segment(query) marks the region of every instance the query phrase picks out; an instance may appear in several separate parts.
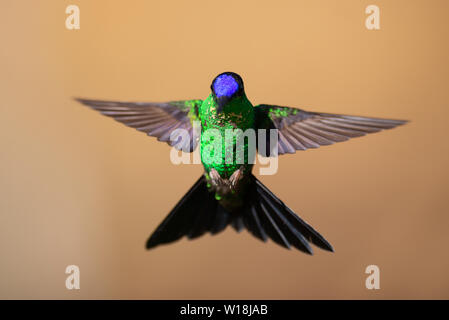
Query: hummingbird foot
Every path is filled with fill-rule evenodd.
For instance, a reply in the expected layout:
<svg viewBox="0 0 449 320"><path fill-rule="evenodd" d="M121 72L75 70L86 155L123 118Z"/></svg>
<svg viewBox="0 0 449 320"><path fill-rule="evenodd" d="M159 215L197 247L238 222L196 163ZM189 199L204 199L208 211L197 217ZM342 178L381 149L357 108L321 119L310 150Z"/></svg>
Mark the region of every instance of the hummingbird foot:
<svg viewBox="0 0 449 320"><path fill-rule="evenodd" d="M239 182L243 176L243 165L233 173L229 179L222 178L216 169L212 168L209 173L210 180L211 184L214 189L218 194L223 195L227 194L230 192L235 192L237 188Z"/></svg>

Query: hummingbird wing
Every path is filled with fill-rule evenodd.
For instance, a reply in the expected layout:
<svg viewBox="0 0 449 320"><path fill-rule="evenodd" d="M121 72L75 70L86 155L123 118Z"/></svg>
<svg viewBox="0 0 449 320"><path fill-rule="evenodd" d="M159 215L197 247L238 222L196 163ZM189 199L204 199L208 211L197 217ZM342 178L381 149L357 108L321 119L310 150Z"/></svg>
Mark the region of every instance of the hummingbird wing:
<svg viewBox="0 0 449 320"><path fill-rule="evenodd" d="M330 145L336 142L346 141L351 138L358 137L386 129L390 129L403 124L408 121L364 117L316 112L310 112L295 108L263 104L255 106L256 124L256 129L278 129L278 154L294 153L298 150L306 150L310 148L317 148L324 145ZM269 143L269 134L267 131L267 150L271 150ZM264 155L263 152L258 152Z"/></svg>
<svg viewBox="0 0 449 320"><path fill-rule="evenodd" d="M197 147L199 135L195 133L192 124L198 117L198 110L202 103L202 100L188 100L159 103L147 102L125 102L113 101L93 100L76 98L77 101L98 111L102 114L111 117L124 124L146 133L150 136L157 137L159 141L166 142L179 150L191 152ZM186 134L185 139L179 135L173 142L170 138L172 132L177 129L184 129Z"/></svg>

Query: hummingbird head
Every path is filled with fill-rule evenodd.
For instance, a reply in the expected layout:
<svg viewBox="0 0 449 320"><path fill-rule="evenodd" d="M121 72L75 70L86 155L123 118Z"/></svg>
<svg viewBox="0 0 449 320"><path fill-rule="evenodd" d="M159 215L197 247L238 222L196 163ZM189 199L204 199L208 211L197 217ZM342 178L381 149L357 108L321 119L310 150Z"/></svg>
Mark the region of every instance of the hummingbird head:
<svg viewBox="0 0 449 320"><path fill-rule="evenodd" d="M211 88L213 96L218 105L217 112L221 113L225 105L235 98L240 97L244 94L243 80L238 74L231 72L225 72L220 74L212 81Z"/></svg>

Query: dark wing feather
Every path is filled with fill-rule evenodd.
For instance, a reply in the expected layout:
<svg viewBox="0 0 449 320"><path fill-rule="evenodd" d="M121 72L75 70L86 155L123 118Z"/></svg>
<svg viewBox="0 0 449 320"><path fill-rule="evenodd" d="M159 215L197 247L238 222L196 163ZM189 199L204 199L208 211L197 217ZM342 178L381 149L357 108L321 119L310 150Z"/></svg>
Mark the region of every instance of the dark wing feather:
<svg viewBox="0 0 449 320"><path fill-rule="evenodd" d="M130 127L146 133L150 136L157 137L159 141L166 142L179 150L191 152L195 149L198 143L198 134L194 132L194 128L191 123L198 118L199 109L203 100L190 100L161 103L153 103L125 102L113 101L93 100L76 98L77 101L98 111L104 115L111 117L120 122ZM173 141L170 140L171 133L177 129L184 129L188 134L188 140L183 140L179 137ZM187 141L191 143L187 147Z"/></svg>
<svg viewBox="0 0 449 320"><path fill-rule="evenodd" d="M342 141L387 129L390 129L403 124L408 121L364 117L304 111L300 109L270 105L259 105L255 107L256 119L256 127L259 129L278 129L278 154L290 153L294 153L298 150L305 150L331 144ZM267 150L271 150L269 143L269 134L267 134Z"/></svg>

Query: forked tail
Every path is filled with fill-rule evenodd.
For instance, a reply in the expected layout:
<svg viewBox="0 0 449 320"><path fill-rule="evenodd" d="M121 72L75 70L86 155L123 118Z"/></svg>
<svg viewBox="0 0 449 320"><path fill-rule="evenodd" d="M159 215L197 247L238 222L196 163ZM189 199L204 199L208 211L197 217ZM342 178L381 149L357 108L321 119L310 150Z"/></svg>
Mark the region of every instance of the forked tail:
<svg viewBox="0 0 449 320"><path fill-rule="evenodd" d="M325 250L333 251L332 246L316 231L312 227L299 217L256 178L251 174L251 183L244 206L238 212L228 212L216 200L213 192L208 192L206 178L202 175L157 228L148 240L146 245L147 249L175 241L185 236L191 239L197 238L207 232L214 234L224 230L230 223L238 232L245 228L256 237L264 241L270 238L279 245L288 248L294 247L311 255L313 252L309 242Z"/></svg>

